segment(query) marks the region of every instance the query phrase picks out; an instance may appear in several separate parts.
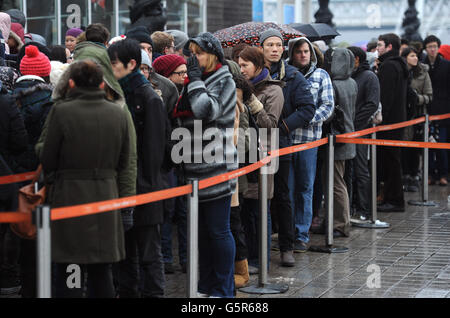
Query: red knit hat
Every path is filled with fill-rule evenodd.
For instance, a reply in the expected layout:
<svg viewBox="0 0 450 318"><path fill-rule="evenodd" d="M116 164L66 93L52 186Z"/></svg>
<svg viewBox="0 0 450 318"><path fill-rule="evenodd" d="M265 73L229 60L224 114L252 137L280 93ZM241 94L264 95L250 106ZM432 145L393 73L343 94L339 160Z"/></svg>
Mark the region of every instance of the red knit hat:
<svg viewBox="0 0 450 318"><path fill-rule="evenodd" d="M157 58L153 61L152 66L156 72L166 77L168 77L174 72L177 67L183 64L186 64L186 60L182 57L176 54L170 54L168 55L163 55Z"/></svg>
<svg viewBox="0 0 450 318"><path fill-rule="evenodd" d="M24 75L34 75L38 76L43 77L49 76L51 71L51 65L49 60L47 56L40 52L36 46L32 45L28 45L25 49L25 55L22 59L20 65L20 72Z"/></svg>
<svg viewBox="0 0 450 318"><path fill-rule="evenodd" d="M450 61L450 45L442 44L439 49L439 53L443 56L443 58Z"/></svg>

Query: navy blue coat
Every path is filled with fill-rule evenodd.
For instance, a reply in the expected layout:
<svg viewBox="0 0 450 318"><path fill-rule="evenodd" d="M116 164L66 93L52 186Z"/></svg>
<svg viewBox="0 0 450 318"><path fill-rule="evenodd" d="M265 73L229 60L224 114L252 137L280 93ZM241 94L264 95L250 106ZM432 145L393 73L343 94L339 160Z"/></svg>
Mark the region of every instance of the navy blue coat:
<svg viewBox="0 0 450 318"><path fill-rule="evenodd" d="M272 78L281 80L284 82L283 93L285 100L282 113L279 122L280 131L279 144L279 148L287 147L292 145L292 135L295 129L308 126L314 115L316 109L313 97L310 90L310 85L301 72L284 61L278 65L278 70L272 74ZM279 159L288 159L288 156L284 156ZM286 125L289 131L287 134L285 129ZM283 78L279 78L280 74L284 74Z"/></svg>

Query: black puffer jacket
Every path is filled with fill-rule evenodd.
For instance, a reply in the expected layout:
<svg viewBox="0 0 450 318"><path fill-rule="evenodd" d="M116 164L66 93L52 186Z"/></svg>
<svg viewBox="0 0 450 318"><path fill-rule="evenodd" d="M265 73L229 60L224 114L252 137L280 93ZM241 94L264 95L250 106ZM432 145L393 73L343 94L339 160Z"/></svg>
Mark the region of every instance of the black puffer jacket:
<svg viewBox="0 0 450 318"><path fill-rule="evenodd" d="M6 90L0 82L0 136L0 152L7 163L14 172L13 165L14 167L13 156L18 155L26 149L27 143L27 131L26 131L22 115L17 107L14 99L12 95L8 94Z"/></svg>
<svg viewBox="0 0 450 318"><path fill-rule="evenodd" d="M45 83L42 79L36 76L23 76L17 80L13 93L18 107L21 111L28 135L28 143L27 150L23 153L17 156L16 159L18 172L25 172L35 170L40 162L35 152L34 147L39 138L47 116L52 105L51 96L53 87L49 84Z"/></svg>

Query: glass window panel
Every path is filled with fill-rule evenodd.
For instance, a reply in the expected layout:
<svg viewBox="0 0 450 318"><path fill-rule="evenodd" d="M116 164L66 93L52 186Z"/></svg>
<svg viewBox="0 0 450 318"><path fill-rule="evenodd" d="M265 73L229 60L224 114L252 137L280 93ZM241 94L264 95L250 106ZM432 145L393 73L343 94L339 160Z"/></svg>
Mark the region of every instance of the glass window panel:
<svg viewBox="0 0 450 318"><path fill-rule="evenodd" d="M202 19L201 12L201 5L203 1L201 0L191 0L186 2L188 2L188 32L189 36L195 36L201 32Z"/></svg>
<svg viewBox="0 0 450 318"><path fill-rule="evenodd" d="M10 9L17 9L21 10L22 8L22 1L20 0L3 0L5 1L0 1L0 11L2 12L6 11Z"/></svg>
<svg viewBox="0 0 450 318"><path fill-rule="evenodd" d="M61 0L61 43L65 43L65 35L68 29L72 28L76 28L85 27L88 25L88 10L87 1L91 0Z"/></svg>
<svg viewBox="0 0 450 318"><path fill-rule="evenodd" d="M133 5L134 4L134 0L122 0L120 1L119 2L119 34L125 34L129 25L131 24L131 21L129 15L130 14L129 7Z"/></svg>
<svg viewBox="0 0 450 318"><path fill-rule="evenodd" d="M115 25L114 2L114 0L92 0L92 16L91 23L101 23L109 30L112 38L116 34ZM125 1L118 1L121 2L127 2Z"/></svg>
<svg viewBox="0 0 450 318"><path fill-rule="evenodd" d="M26 14L27 18L27 27L29 33L34 33L38 34L42 36L46 39L48 44L57 43L57 36L56 13L56 1L27 0L27 10Z"/></svg>
<svg viewBox="0 0 450 318"><path fill-rule="evenodd" d="M173 1L168 0L167 2L166 0L167 8L167 16L168 18L166 26L168 30L171 29L176 29L178 30L185 31L185 5L186 1L184 0L171 0Z"/></svg>

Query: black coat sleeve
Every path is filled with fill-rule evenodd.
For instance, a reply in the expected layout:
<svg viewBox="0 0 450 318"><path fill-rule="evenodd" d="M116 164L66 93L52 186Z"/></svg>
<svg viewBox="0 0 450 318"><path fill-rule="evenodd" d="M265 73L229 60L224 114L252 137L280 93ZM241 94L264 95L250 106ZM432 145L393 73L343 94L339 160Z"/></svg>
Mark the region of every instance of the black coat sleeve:
<svg viewBox="0 0 450 318"><path fill-rule="evenodd" d="M2 100L8 107L8 114L7 118L9 118L8 148L11 153L17 154L25 150L28 142L28 137L23 118L13 98L9 96L5 96Z"/></svg>

